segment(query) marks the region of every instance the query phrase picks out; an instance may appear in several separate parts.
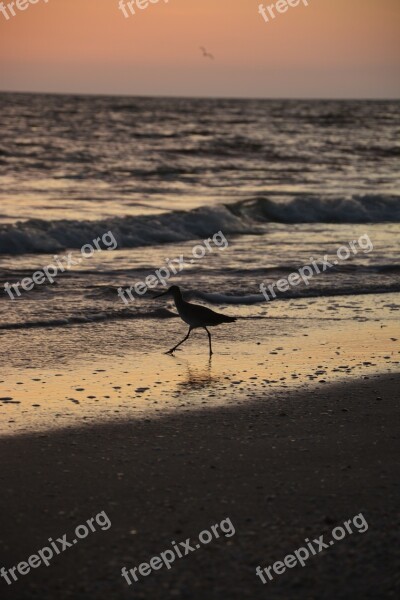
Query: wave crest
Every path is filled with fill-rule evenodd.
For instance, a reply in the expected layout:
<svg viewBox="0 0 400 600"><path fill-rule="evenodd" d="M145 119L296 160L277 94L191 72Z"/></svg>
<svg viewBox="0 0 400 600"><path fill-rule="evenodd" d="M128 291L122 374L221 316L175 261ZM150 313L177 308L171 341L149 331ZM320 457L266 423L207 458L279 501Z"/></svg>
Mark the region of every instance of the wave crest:
<svg viewBox="0 0 400 600"><path fill-rule="evenodd" d="M262 225L272 222L287 224L304 223L367 223L400 222L400 203L398 195L356 195L349 197L331 197L320 198L310 195L299 195L294 197L276 197L272 198L260 197L229 204L198 208L190 211L177 211L155 215L117 217L94 221L64 220L50 221L35 219L9 224L0 225L0 254L53 253L68 249L79 248L111 230L117 240L119 249L168 243L177 243L208 236L221 230L226 234L251 234L262 233Z"/></svg>

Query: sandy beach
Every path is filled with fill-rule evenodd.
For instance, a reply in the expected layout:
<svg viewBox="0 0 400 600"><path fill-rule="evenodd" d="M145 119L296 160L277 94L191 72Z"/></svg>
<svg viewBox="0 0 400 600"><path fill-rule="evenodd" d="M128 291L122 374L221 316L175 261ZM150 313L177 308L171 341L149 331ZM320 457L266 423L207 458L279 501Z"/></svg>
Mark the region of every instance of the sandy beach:
<svg viewBox="0 0 400 600"><path fill-rule="evenodd" d="M94 533L53 560L49 568L42 566L8 587L2 582L2 598L101 600L108 598L194 598L238 598L397 598L395 574L398 570L398 474L398 397L399 375L391 375L325 386L310 393L288 391L278 403L259 399L236 408L218 407L143 419L3 438L0 442L2 493L1 563L8 567L19 563L45 545L48 537L56 538L104 509L112 522L111 529ZM368 523L368 531L347 537L310 560L303 569L299 565L264 586L254 572L257 566L268 566L301 546L305 538L317 537L361 512ZM171 569L157 571L129 587L121 575L121 567L136 567L170 546L171 540L185 540L225 518L230 518L237 532L231 538L221 538L174 563Z"/></svg>
<svg viewBox="0 0 400 600"><path fill-rule="evenodd" d="M70 540L76 527L104 510L112 524L109 529L96 531L51 560L50 566L36 568L9 585L1 579L3 598L101 600L105 599L226 598L349 598L395 598L398 551L398 438L399 333L394 298L382 297L379 318L364 318L373 299L360 297L351 309L344 299L329 300L330 307L337 306L337 320L327 317L322 298L304 310L299 330L299 301L274 305L267 320L244 318L214 336L215 356L208 358L206 336L200 332L173 358L154 348L168 346L182 328L175 317L140 325L136 320L64 328L62 342L57 328L32 329L28 353L9 353L1 385L1 507L0 564L9 570L66 532ZM270 566L303 545L305 539L317 538L362 512L369 530L352 534L300 565L263 584L254 569ZM200 532L229 517L236 534L216 539L166 568L158 570L129 586L121 574L121 569L138 567L177 542L196 538ZM8 332L8 342L21 350L24 332ZM44 332L47 340L46 348L39 351ZM361 311L356 320L352 310Z"/></svg>

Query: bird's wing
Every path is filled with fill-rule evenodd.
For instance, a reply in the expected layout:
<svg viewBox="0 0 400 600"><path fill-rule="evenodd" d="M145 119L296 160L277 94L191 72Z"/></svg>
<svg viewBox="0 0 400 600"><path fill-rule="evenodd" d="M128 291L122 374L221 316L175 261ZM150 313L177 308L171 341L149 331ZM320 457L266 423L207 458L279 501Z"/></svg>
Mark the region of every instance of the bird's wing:
<svg viewBox="0 0 400 600"><path fill-rule="evenodd" d="M218 324L224 321L220 319L226 317L222 313L218 313L204 306L195 304L190 304L193 316L201 320L207 321L207 324L211 325L214 324Z"/></svg>

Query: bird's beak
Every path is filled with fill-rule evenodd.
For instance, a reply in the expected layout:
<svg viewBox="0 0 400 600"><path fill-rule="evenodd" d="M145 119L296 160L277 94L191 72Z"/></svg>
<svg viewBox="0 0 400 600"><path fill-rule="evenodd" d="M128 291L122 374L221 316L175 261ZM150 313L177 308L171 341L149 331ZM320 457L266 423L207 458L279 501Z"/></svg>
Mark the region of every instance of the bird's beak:
<svg viewBox="0 0 400 600"><path fill-rule="evenodd" d="M169 290L168 290L164 291L164 292L153 297L153 299L155 299L165 295L168 294Z"/></svg>

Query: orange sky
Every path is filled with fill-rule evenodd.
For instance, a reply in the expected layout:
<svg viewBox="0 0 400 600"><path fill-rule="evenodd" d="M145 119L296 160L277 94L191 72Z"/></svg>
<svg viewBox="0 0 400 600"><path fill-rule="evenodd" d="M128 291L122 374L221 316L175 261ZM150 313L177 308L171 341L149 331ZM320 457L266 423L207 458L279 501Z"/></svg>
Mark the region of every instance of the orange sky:
<svg viewBox="0 0 400 600"><path fill-rule="evenodd" d="M259 0L168 0L160 0L126 19L118 8L119 0L47 0L38 1L7 21L0 11L0 89L12 91L36 91L149 95L177 95L279 97L400 97L400 0L308 0L310 6L298 5L267 24L258 13ZM203 58L199 49L202 44L217 57L215 61ZM266 0L264 6L275 4L277 0Z"/></svg>

